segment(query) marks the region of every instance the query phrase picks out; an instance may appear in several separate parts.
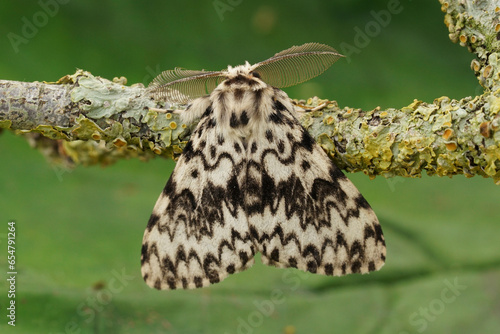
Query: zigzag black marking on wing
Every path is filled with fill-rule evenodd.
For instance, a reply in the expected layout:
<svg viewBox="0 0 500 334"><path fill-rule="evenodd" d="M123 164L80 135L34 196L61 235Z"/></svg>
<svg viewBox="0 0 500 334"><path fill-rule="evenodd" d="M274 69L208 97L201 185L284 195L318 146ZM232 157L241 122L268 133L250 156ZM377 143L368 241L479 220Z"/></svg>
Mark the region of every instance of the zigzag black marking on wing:
<svg viewBox="0 0 500 334"><path fill-rule="evenodd" d="M349 219L353 217L359 217L360 209L365 209L369 208L368 203L361 195L354 200L357 205L352 208L347 209L346 214L341 214L345 209L348 197L339 182L346 177L342 174L339 176L333 171L337 168L331 163L332 172L330 173L331 181L319 178L315 178L312 188L310 192L306 192L301 182L301 178L293 174L286 180L276 183L273 178L262 169L262 162L260 164L250 161L247 168L253 167L261 172L261 182L254 180L249 180L249 185L260 183L262 188L262 201L246 208L249 215L257 213L262 213L267 206L272 214L276 214L283 199L285 203L285 214L288 220L294 215L299 216L301 226L304 230L315 221L314 225L317 231L323 226L330 227L332 219L330 210L332 208L340 214L345 224L348 225ZM268 154L273 154L282 163L289 165L295 163L295 158L293 154L288 159L281 159L277 153L272 150L267 150L261 155ZM319 219L318 213L328 213L324 219ZM326 198L333 196L334 200L326 200ZM322 207L318 207L318 203L322 203Z"/></svg>
<svg viewBox="0 0 500 334"><path fill-rule="evenodd" d="M295 233L293 232L285 234L281 226L277 225L271 234L263 233L259 236L259 232L253 227L250 228L250 234L257 243L261 244L265 241L270 241L278 236L282 245L285 246L291 242L295 244L302 254L308 253L305 248L313 246L317 250L318 248L314 245L308 244L310 245L303 246ZM338 231L337 232L334 242L331 238L326 237L321 246L321 251L316 252L321 255L320 258L321 260L326 249L330 245L337 253L340 247L344 247L351 258L360 251L355 250L358 247L355 242L349 247L342 232ZM371 238L375 239L375 243L382 242L385 246L385 242L382 236L382 230L378 224L374 228L368 225L365 229L363 239L365 244Z"/></svg>
<svg viewBox="0 0 500 334"><path fill-rule="evenodd" d="M186 162L188 162L195 157L200 157L204 167L205 171L211 171L217 168L219 165L222 159L227 159L235 166L234 160L230 154L226 152L223 152L218 156L216 161L212 164L208 163L202 150L193 150L192 148L188 148L188 146L185 147L189 149L186 153L186 148L184 152L184 157L186 160Z"/></svg>
<svg viewBox="0 0 500 334"><path fill-rule="evenodd" d="M222 259L223 249L226 247L232 251L236 250L234 246L236 241L239 240L245 243L251 240L249 233L246 234L242 237L239 232L238 232L231 228L231 243L227 240L222 240L218 247L218 254L217 256L211 253L205 254L204 258L200 259L196 250L192 249L187 253L183 245L178 246L172 260L168 255L160 259L160 257L156 243L144 244L142 252L143 256L141 260L142 264L149 262L152 256L155 256L161 264L163 279L167 281L171 289L175 289L175 281L182 277L179 276L178 271L179 266L184 264L188 265L194 260L203 270L207 278L213 283L217 282L219 278L217 273L210 269L210 264L214 262L217 267L220 267L222 263ZM239 254L243 267L247 261L253 257L253 253L244 255Z"/></svg>
<svg viewBox="0 0 500 334"><path fill-rule="evenodd" d="M301 255L305 257L309 254L313 254L318 267L326 262L324 255L330 246L337 254L340 248L344 248L346 251L351 262L356 258L356 260L364 261L365 257L364 249L366 248L366 244L369 239L373 238L377 245L380 241L384 246L385 244L380 226L378 224L373 227L366 225L363 238L363 245L360 244L358 239L349 246L343 234L339 231L337 231L335 241L327 237L326 236L320 248L313 244L302 245L297 235L293 232L285 234L282 229L281 226L277 225L271 234L263 233L260 236L258 231L252 227L250 229L250 234L255 241L260 244L266 244L263 242L272 240L278 235L282 248L290 243L294 243L297 247ZM264 248L263 255L268 256L268 252Z"/></svg>
<svg viewBox="0 0 500 334"><path fill-rule="evenodd" d="M175 181L168 180L168 190L164 195L169 197L170 201L165 211L165 215L170 218L170 224L162 226L158 224L158 229L160 233L167 233L171 242L175 236L175 232L180 224L184 224L185 229L193 235L199 240L204 236L213 237L215 225L225 226L222 208L225 206L233 217L237 217L238 213L238 209L243 207L243 194L238 185L237 179L238 175L234 174L230 179L226 187L220 186L215 186L212 182L208 181L203 188L201 199L196 199L192 191L188 189L183 189L180 193L176 193L176 188ZM204 225L191 226L192 221ZM232 170L242 170L241 167ZM180 211L181 207L184 210ZM155 220L151 217L150 220Z"/></svg>
<svg viewBox="0 0 500 334"><path fill-rule="evenodd" d="M293 141L289 155L284 157L276 149L272 148L265 149L261 154L259 163L250 160L247 168L253 167L261 173L262 179L262 206L252 206L246 209L249 214L262 212L267 206L275 215L282 200L285 200L285 214L288 219L296 213L300 218L301 226L304 230L311 223L311 219L302 219L305 214L310 218L320 212L326 212L328 216L323 219L318 219L314 225L317 231L323 226L331 226L331 217L330 209L333 207L341 216L347 226L351 217L359 217L360 208L366 209L370 207L361 195L355 199L357 206L349 209L343 214L348 199L347 195L339 183L347 177L329 160L330 180L315 178L311 192L307 193L301 183L301 178L293 173L289 179L276 184L272 176L267 174L262 168L265 164L265 159L270 155L274 156L279 162L285 166L295 165L297 153L300 149L311 152L317 144L310 135L280 102L276 99L274 110L281 112L280 117L290 121L290 129L300 129L302 137L300 141ZM327 196L334 196L335 201L324 201ZM307 195L307 201L305 205L300 201ZM317 203L323 203L323 208L317 208Z"/></svg>
<svg viewBox="0 0 500 334"><path fill-rule="evenodd" d="M305 147L301 140L301 142L296 141L292 145L291 151L288 157L284 158L280 156L278 152L274 149L270 148L263 151L261 155L260 162L262 164L264 163L264 159L265 159L267 155L274 155L279 161L281 163L286 166L290 165L295 163L295 159L296 151L300 149L305 149L310 150L306 147ZM307 136L305 130L303 130L304 132L304 137L310 136L307 133Z"/></svg>

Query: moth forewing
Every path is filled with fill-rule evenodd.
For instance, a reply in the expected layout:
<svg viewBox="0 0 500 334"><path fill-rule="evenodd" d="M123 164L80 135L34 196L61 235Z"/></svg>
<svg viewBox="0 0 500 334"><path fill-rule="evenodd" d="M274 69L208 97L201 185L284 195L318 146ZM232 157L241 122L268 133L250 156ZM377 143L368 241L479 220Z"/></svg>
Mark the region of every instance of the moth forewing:
<svg viewBox="0 0 500 334"><path fill-rule="evenodd" d="M141 260L143 276L147 284L158 289L196 288L219 282L229 275L243 270L252 265L254 254L260 251L264 263L282 268L291 267L314 273L337 276L352 273L366 273L378 269L384 264L386 251L383 234L375 214L363 197L326 154L297 120L288 96L278 88L308 80L324 71L341 56L332 48L319 43L309 43L282 51L265 61L253 65L247 64L216 72L207 72L180 70L165 74L152 85L152 95L164 98L177 98L172 89L188 99L194 99L186 112L186 122L199 117L199 121L153 211L144 235ZM209 96L199 97L202 93L211 89Z"/></svg>

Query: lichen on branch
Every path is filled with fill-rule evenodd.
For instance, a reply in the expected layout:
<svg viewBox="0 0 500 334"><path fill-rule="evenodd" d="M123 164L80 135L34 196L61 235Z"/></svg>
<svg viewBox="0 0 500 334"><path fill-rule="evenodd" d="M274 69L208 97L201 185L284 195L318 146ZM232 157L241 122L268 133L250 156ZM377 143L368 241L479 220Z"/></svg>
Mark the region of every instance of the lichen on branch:
<svg viewBox="0 0 500 334"><path fill-rule="evenodd" d="M312 98L307 101L295 101L298 109L305 107L300 119L305 128L314 136L340 168L353 172L361 171L368 175L417 177L424 171L430 175L450 176L460 174L470 177L476 175L493 178L495 184L500 184L500 58L499 54L500 38L499 8L486 1L476 2L457 1L441 1L451 40L465 46L479 57L470 64L484 90L483 95L455 100L444 97L437 98L431 103L415 100L400 109L391 108L384 110L377 108L367 111L349 107L339 108L336 102ZM107 80L80 70L74 74L65 76L55 83L30 83L0 80L0 128L5 128L30 137L30 142L54 161L71 165L111 164L118 159L136 157L146 160L156 156L175 158L180 155L195 124L182 124L178 115L186 106L170 105L151 98L142 84L127 86L124 78Z"/></svg>

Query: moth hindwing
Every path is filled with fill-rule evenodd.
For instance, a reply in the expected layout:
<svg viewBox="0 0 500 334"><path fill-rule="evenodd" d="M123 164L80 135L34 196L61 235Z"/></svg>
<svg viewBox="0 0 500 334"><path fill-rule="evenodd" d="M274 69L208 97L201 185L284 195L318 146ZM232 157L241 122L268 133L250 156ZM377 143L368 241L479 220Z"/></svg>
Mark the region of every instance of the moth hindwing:
<svg viewBox="0 0 500 334"><path fill-rule="evenodd" d="M199 118L199 122L154 208L145 232L142 247L142 274L147 284L158 289L196 288L219 282L229 275L243 270L253 265L255 253L260 252L263 263L282 268L291 267L314 273L339 276L351 273L365 273L379 269L384 264L386 252L384 237L376 216L367 202L355 187L336 166L298 121L288 95L278 88L302 82L320 74L341 56L331 47L315 43L309 43L282 51L267 60L253 65L247 64L216 72L176 70L164 73L151 84L150 90L153 97L192 103L182 116L186 123Z"/></svg>

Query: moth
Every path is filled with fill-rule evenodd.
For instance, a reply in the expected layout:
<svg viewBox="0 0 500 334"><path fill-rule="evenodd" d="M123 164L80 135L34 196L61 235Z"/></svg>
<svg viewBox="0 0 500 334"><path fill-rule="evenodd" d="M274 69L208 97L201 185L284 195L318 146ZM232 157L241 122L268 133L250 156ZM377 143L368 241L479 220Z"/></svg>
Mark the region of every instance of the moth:
<svg viewBox="0 0 500 334"><path fill-rule="evenodd" d="M281 268L291 267L313 273L338 276L354 273L367 273L381 268L385 261L386 251L384 238L378 219L365 199L302 126L289 97L280 89L306 81L322 73L342 56L332 47L316 43L309 43L279 52L269 59L253 65L249 63L219 71L196 71L177 69L163 72L147 87L153 99L189 104L181 116L185 124L199 120L151 214L143 239L141 262L142 276L148 285L157 289L188 289L204 287L221 281L229 275L245 270L254 263L254 255L260 251L262 263Z"/></svg>

